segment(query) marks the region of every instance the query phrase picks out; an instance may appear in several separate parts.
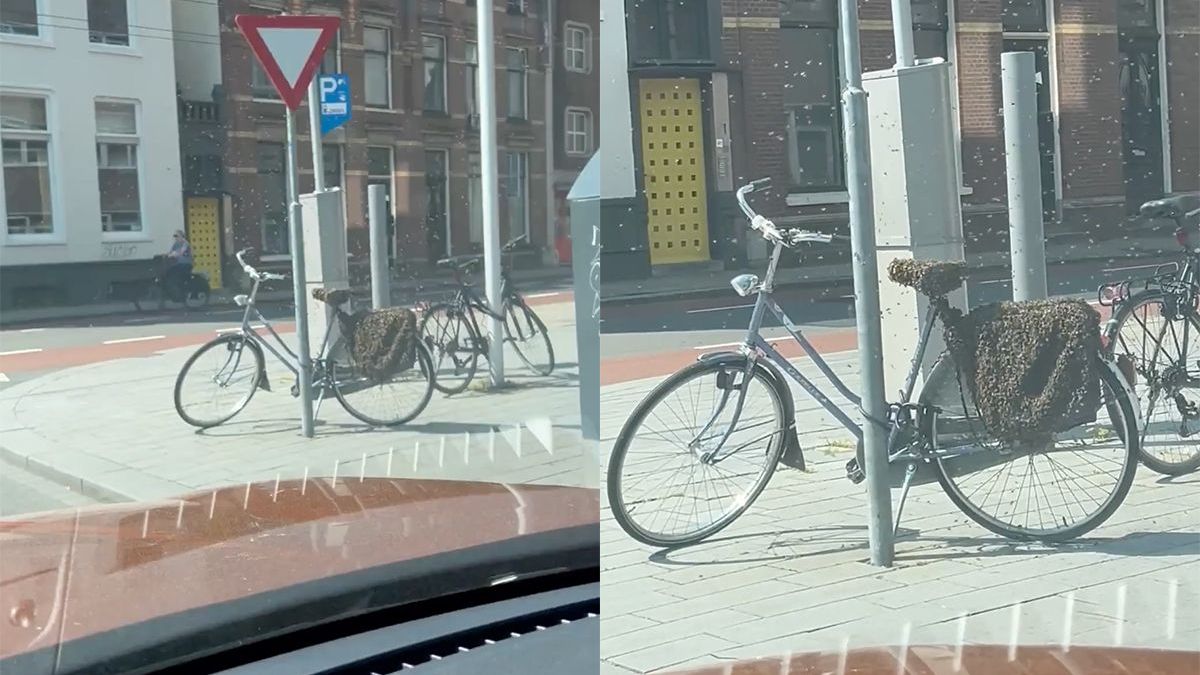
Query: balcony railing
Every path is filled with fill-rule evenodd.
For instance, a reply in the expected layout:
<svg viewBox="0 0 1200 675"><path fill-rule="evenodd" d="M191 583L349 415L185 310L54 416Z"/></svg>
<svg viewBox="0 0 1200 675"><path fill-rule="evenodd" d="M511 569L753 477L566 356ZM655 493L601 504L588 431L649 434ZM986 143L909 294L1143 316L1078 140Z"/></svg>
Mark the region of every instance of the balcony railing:
<svg viewBox="0 0 1200 675"><path fill-rule="evenodd" d="M191 101L179 100L179 120L182 122L205 122L216 123L220 122L220 106L215 102Z"/></svg>

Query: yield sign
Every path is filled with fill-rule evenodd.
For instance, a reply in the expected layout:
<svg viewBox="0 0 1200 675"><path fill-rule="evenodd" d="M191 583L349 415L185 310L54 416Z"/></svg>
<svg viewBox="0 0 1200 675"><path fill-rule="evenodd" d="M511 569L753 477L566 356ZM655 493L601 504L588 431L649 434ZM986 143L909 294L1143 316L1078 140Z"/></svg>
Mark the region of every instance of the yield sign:
<svg viewBox="0 0 1200 675"><path fill-rule="evenodd" d="M266 15L237 15L234 21L245 37L264 71L289 109L298 108L317 69L326 48L338 30L341 18L328 16Z"/></svg>

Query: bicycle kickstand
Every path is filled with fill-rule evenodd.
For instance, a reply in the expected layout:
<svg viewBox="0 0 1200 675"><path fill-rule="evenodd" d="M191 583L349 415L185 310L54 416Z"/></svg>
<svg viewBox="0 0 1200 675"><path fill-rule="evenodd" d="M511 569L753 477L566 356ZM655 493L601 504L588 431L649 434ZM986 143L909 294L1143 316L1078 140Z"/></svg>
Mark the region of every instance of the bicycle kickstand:
<svg viewBox="0 0 1200 675"><path fill-rule="evenodd" d="M908 492L911 486L911 482L917 470L916 462L909 462L906 467L905 476L902 486L902 491L900 501L896 513L893 533L893 537L898 536L902 514Z"/></svg>
<svg viewBox="0 0 1200 675"><path fill-rule="evenodd" d="M325 387L321 387L318 394L314 405L313 416L314 420L318 418L320 408L325 396L326 391Z"/></svg>

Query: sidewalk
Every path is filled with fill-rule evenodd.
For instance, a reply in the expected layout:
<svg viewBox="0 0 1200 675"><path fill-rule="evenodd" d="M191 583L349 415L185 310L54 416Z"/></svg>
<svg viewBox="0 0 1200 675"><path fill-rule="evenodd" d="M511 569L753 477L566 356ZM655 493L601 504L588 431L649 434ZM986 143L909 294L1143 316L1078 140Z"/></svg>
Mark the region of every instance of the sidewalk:
<svg viewBox="0 0 1200 675"><path fill-rule="evenodd" d="M602 303L623 302L703 294L728 290L729 279L742 273L762 274L766 268L765 260L739 269L714 270L689 268L683 271L668 271L647 279L602 282ZM1081 241L1076 238L1058 238L1047 241L1046 256L1047 265L1086 261L1119 261L1125 264L1141 259L1172 255L1179 249L1171 233L1159 234L1142 230L1131 232L1128 238L1106 240L1097 242ZM824 285L836 282L850 282L852 275L849 260L840 263L781 266L776 272L776 287ZM968 253L967 262L974 271L1008 269L1010 264L1009 251Z"/></svg>
<svg viewBox="0 0 1200 675"><path fill-rule="evenodd" d="M605 613L601 628L602 674L616 675L813 650L874 645L987 643L1052 644L1133 645L1194 650L1200 642L1200 526L1197 521L1199 474L1170 481L1141 468L1125 502L1105 524L1076 543L1056 547L1009 541L990 534L956 509L936 483L913 488L906 505L894 567L885 569L869 565L864 486L853 486L844 477L844 463L853 453L852 437L794 385L808 473L782 468L746 514L728 528L700 545L671 551L647 548L630 539L613 521L605 494L602 506L602 589ZM605 465L616 433L631 410L660 378L650 378L602 387L601 452ZM852 389L858 387L856 351L830 353L830 364ZM807 359L795 361L805 375L821 380Z"/></svg>
<svg viewBox="0 0 1200 675"><path fill-rule="evenodd" d="M273 392L259 391L240 415L222 426L198 433L179 419L174 409L172 393L177 372L195 346L166 350L144 358L126 358L70 368L0 390L0 459L16 463L104 501L157 500L211 487L307 476L336 476L351 479L366 475L598 486L594 445L581 441L573 306L567 302L537 307L551 332L558 366L550 377L536 377L512 353L506 356L506 367L512 387L491 394L473 388L449 399L436 391L428 407L413 423L394 429L372 429L350 417L334 399L323 402L314 439L299 436L297 401L290 396L291 375L268 354L267 369ZM477 383L486 382L486 370L482 370Z"/></svg>

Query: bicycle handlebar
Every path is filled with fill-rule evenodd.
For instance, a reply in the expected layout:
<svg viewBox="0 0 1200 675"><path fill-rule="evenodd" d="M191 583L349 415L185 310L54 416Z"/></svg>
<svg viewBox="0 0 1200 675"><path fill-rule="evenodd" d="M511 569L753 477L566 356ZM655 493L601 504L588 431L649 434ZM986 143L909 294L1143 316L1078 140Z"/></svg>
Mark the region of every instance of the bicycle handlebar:
<svg viewBox="0 0 1200 675"><path fill-rule="evenodd" d="M829 243L834 239L834 235L798 229L780 229L769 219L755 212L746 199L746 195L769 187L771 180L769 176L749 183L736 190L736 199L740 208L749 220L752 229L759 232L766 240L787 247L804 242Z"/></svg>
<svg viewBox="0 0 1200 675"><path fill-rule="evenodd" d="M245 272L250 278L262 281L273 280L285 280L289 277L285 275L266 272L260 272L253 267L244 260L243 255L252 249L246 248L236 252L235 257Z"/></svg>

